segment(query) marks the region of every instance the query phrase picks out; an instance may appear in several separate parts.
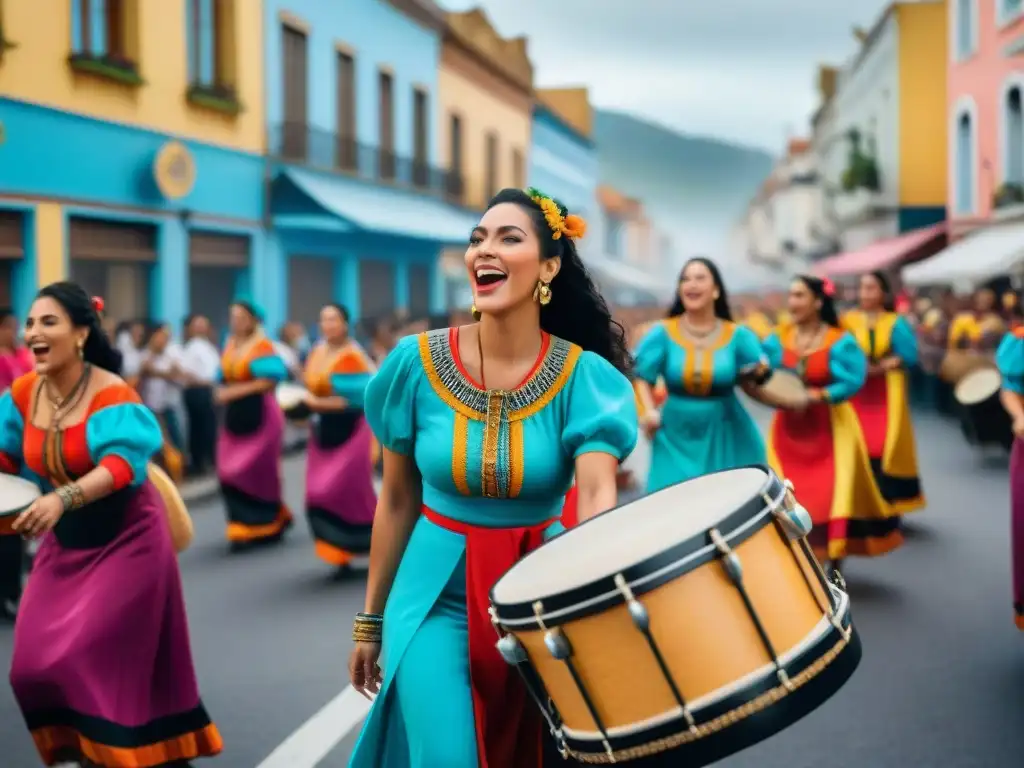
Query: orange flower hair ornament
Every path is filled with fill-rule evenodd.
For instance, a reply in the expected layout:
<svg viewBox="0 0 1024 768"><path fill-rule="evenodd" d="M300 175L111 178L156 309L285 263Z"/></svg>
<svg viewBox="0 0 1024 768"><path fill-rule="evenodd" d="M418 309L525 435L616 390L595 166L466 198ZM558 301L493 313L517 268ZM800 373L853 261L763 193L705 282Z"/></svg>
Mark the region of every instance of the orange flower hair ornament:
<svg viewBox="0 0 1024 768"><path fill-rule="evenodd" d="M540 207L552 232L552 239L557 240L565 237L573 241L583 238L586 232L586 221L580 216L568 213L567 209L553 198L532 187L526 190L527 195Z"/></svg>

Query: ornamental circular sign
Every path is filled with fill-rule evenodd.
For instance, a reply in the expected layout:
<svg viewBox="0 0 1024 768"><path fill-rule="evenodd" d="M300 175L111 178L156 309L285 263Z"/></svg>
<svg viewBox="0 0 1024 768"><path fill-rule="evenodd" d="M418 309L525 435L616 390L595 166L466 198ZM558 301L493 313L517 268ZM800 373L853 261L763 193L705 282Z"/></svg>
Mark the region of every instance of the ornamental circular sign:
<svg viewBox="0 0 1024 768"><path fill-rule="evenodd" d="M155 182L161 194L169 200L175 200L187 196L193 189L196 178L196 167L194 159L187 147L180 142L172 140L163 145L157 154L153 169Z"/></svg>

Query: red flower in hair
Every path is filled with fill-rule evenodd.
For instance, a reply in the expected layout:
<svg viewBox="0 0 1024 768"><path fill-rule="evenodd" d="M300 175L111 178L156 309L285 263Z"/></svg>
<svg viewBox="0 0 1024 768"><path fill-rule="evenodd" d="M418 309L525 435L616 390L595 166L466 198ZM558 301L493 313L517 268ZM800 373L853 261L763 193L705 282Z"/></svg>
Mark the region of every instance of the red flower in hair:
<svg viewBox="0 0 1024 768"><path fill-rule="evenodd" d="M823 292L827 297L832 298L834 297L836 292L836 288L834 284L828 277L822 279L822 284Z"/></svg>
<svg viewBox="0 0 1024 768"><path fill-rule="evenodd" d="M91 303L94 309L98 313L102 313L105 308L105 304L103 299L99 296L95 296L91 298Z"/></svg>

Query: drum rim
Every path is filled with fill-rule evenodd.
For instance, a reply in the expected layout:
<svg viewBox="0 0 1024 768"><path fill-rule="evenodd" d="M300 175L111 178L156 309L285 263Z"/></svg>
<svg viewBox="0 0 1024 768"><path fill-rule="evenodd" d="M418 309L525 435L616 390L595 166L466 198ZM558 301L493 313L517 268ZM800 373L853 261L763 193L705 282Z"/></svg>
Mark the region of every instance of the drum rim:
<svg viewBox="0 0 1024 768"><path fill-rule="evenodd" d="M616 577L622 575L631 593L637 596L645 594L720 557L706 529L642 560L619 573L612 573L581 586L537 597L529 601L511 603L495 600L495 592L504 576L495 583L489 594L495 621L507 629L523 630L552 628L598 613L628 601L623 591L616 583ZM766 474L766 479L758 493L720 521L716 529L731 546L738 546L775 520L774 507L765 500L768 496L774 504L781 505L787 492L786 485L770 467L764 464L753 464L708 473L706 477L746 469L758 469ZM653 496L689 482L684 481L657 492ZM570 531L566 531L541 545L540 549ZM627 507L628 503L606 511L602 515ZM534 609L538 603L543 607L539 619ZM587 525L585 520L575 528Z"/></svg>
<svg viewBox="0 0 1024 768"><path fill-rule="evenodd" d="M7 510L0 508L0 518L16 516L29 507L38 498L42 495L42 494L37 484L30 480L16 475L2 475L2 482L12 482L18 485L29 486L36 491L36 497L28 502L28 503L13 509Z"/></svg>
<svg viewBox="0 0 1024 768"><path fill-rule="evenodd" d="M736 753L783 730L811 712L838 692L856 669L861 659L861 641L853 625L849 594L830 584L834 592L842 593L843 601L827 630L809 646L783 666L790 680L795 680L802 673L827 656L830 651L845 640L830 662L799 687L735 723L702 735L691 741L653 754L671 754L680 758L680 764L706 765ZM754 683L708 705L690 711L698 727L740 709L781 684L774 670L770 670ZM691 727L681 714L672 720L628 734L609 734L608 743L615 752L648 745L659 740L686 733ZM573 736L563 731L562 736L572 756L586 763L609 764L606 748L599 734L589 739Z"/></svg>

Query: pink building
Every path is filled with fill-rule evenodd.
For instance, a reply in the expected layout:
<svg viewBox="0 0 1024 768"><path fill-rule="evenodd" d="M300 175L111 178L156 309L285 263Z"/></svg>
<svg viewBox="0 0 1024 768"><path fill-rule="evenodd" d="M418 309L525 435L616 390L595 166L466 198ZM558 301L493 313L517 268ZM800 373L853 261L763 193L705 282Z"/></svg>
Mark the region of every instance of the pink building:
<svg viewBox="0 0 1024 768"><path fill-rule="evenodd" d="M947 81L950 128L949 194L948 207L952 235L957 238L994 218L1008 218L1018 209L1024 214L1024 0L948 0L950 40L950 58Z"/></svg>

